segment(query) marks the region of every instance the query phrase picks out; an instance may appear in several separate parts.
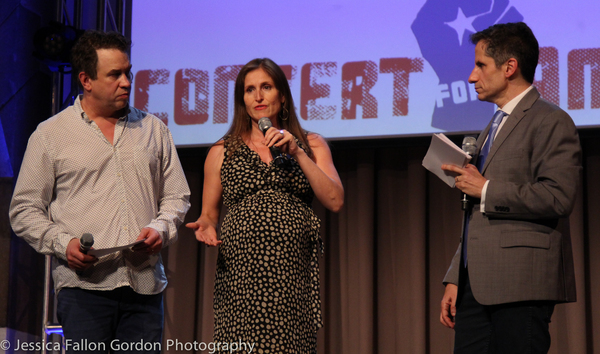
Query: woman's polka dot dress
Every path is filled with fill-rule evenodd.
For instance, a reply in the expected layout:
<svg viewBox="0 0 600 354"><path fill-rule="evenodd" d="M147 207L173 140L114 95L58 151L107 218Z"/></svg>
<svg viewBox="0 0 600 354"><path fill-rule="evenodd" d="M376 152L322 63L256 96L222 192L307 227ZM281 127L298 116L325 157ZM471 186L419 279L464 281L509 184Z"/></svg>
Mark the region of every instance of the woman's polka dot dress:
<svg viewBox="0 0 600 354"><path fill-rule="evenodd" d="M320 304L318 259L321 249L319 232L320 222L311 208L313 192L303 172L294 159L290 158L287 165L266 164L239 138L225 138L225 156L221 172L223 199L228 211L222 226L216 277L214 306L215 316L215 342L230 343L246 342L256 344L252 353L316 353L316 332L322 325Z"/></svg>

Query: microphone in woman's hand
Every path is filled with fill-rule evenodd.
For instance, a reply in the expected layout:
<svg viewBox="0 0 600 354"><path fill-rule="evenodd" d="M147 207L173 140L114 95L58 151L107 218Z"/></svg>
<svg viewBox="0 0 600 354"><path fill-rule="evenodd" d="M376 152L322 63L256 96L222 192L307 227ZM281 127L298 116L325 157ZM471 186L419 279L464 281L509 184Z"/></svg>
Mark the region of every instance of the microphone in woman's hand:
<svg viewBox="0 0 600 354"><path fill-rule="evenodd" d="M275 164L280 165L284 163L285 161L285 157L281 152L279 148L275 146L271 146L270 149L271 154ZM265 135L268 129L272 127L272 123L270 119L268 117L264 117L259 119L258 124L259 129L263 132L263 135Z"/></svg>

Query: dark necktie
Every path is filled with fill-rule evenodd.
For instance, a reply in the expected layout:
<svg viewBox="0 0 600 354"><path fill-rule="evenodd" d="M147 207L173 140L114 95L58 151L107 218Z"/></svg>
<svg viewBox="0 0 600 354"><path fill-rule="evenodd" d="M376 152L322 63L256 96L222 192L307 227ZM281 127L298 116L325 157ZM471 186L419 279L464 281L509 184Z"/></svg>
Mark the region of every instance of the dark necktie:
<svg viewBox="0 0 600 354"><path fill-rule="evenodd" d="M486 141L479 154L479 157L477 163L477 168L481 173L486 159L489 152L499 126L502 120L506 113L501 110L497 110L493 117L492 125L491 125ZM463 228L463 239L462 248L464 266L467 267L467 249L468 229L470 214L470 210L467 210Z"/></svg>

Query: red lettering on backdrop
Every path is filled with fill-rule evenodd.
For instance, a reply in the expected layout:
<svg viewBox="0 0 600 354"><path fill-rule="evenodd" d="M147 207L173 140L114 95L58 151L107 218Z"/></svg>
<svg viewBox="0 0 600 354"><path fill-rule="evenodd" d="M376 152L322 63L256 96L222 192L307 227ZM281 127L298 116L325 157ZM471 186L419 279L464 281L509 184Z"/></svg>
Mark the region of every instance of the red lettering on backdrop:
<svg viewBox="0 0 600 354"><path fill-rule="evenodd" d="M296 67L291 65L280 65L280 67L284 73L288 82L290 89L292 88L292 83L296 76ZM293 102L293 97L292 100Z"/></svg>
<svg viewBox="0 0 600 354"><path fill-rule="evenodd" d="M214 90L214 96L213 123L218 124L228 123L228 115L229 83L230 81L235 82L237 76L243 65L228 65L226 66L220 66L215 69Z"/></svg>
<svg viewBox="0 0 600 354"><path fill-rule="evenodd" d="M371 61L362 61L358 62L351 62L345 63L342 67L342 119L356 119L356 109L357 105L362 105L362 118L377 118L377 113L378 103L376 98L370 93L370 89L376 84L378 77L377 64Z"/></svg>
<svg viewBox="0 0 600 354"><path fill-rule="evenodd" d="M149 91L150 85L163 85L169 83L169 79L170 71L166 69L157 69L155 70L141 70L136 73L135 78L135 90L134 107L152 114L158 117L166 124L168 124L168 113L164 112L149 112Z"/></svg>
<svg viewBox="0 0 600 354"><path fill-rule="evenodd" d="M301 75L301 101L300 105L301 117L306 120L320 120L333 119L336 111L336 105L317 105L315 101L319 98L328 98L331 90L330 85L317 83L321 77L333 77L337 72L337 64L334 62L325 62L321 63L308 63L303 65Z"/></svg>
<svg viewBox="0 0 600 354"><path fill-rule="evenodd" d="M545 99L557 105L560 105L559 76L559 65L558 50L554 47L541 47L538 65L540 66L542 74L542 80L534 80L534 84L539 91L541 96Z"/></svg>
<svg viewBox="0 0 600 354"><path fill-rule="evenodd" d="M280 67L284 73L288 82L288 83L291 87L292 80L295 78L296 72L296 67L291 65L280 65Z"/></svg>
<svg viewBox="0 0 600 354"><path fill-rule="evenodd" d="M578 49L570 51L568 55L568 109L584 109L585 101L585 88L584 67L589 64L591 71L591 82L589 85L591 92L591 109L600 108L600 48L594 48L592 49Z"/></svg>
<svg viewBox="0 0 600 354"><path fill-rule="evenodd" d="M413 59L407 58L382 58L380 61L380 73L393 73L393 116L404 116L408 115L409 90L409 73L422 72L424 65L422 57Z"/></svg>
<svg viewBox="0 0 600 354"><path fill-rule="evenodd" d="M208 72L196 69L181 69L176 72L175 79L174 119L175 123L180 125L199 124L205 123L208 119L208 109L209 83ZM194 84L194 97L190 97L190 84ZM192 109L190 109L190 101L193 101Z"/></svg>

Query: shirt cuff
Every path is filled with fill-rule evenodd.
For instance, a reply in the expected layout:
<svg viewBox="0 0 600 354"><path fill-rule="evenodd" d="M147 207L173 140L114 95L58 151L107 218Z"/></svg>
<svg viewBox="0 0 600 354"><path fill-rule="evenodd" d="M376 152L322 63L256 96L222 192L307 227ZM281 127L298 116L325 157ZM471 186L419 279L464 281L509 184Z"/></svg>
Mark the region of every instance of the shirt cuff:
<svg viewBox="0 0 600 354"><path fill-rule="evenodd" d="M163 244L164 248L167 244L167 237L168 227L166 226L164 221L160 220L153 220L151 223L145 226L146 227L154 229L158 232L161 237Z"/></svg>
<svg viewBox="0 0 600 354"><path fill-rule="evenodd" d="M482 189L482 192L480 202L480 212L485 213L485 201L488 185L490 181L488 180L487 180L484 185Z"/></svg>
<svg viewBox="0 0 600 354"><path fill-rule="evenodd" d="M66 261L67 261L66 251L68 245L72 239L76 239L78 237L74 237L68 234L63 234L58 235L54 242L54 253L57 257Z"/></svg>

